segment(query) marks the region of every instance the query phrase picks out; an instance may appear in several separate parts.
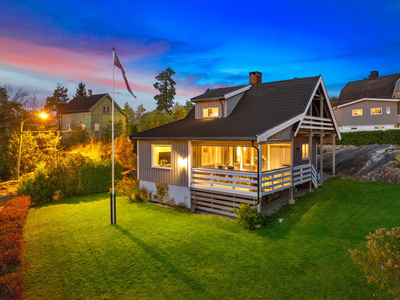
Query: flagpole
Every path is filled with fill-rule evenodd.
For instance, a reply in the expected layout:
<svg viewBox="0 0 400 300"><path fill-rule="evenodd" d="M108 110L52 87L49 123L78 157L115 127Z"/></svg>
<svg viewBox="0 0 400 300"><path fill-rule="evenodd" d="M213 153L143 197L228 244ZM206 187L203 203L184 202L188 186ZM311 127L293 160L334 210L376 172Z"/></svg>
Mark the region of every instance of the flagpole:
<svg viewBox="0 0 400 300"><path fill-rule="evenodd" d="M113 46L113 72L112 93L112 192L110 196L111 206L111 224L116 224L116 200L114 188L114 182L115 184L114 175L114 79L115 59L115 49Z"/></svg>

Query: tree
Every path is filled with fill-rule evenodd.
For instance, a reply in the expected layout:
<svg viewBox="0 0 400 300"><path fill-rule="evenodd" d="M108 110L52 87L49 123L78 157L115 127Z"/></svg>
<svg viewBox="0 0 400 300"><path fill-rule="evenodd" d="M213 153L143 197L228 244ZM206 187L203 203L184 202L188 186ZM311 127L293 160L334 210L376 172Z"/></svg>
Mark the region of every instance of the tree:
<svg viewBox="0 0 400 300"><path fill-rule="evenodd" d="M138 131L140 132L146 130L166 124L174 121L174 116L167 113L168 112L159 113L155 110L150 112L146 113L142 116L140 124L138 126Z"/></svg>
<svg viewBox="0 0 400 300"><path fill-rule="evenodd" d="M58 112L69 100L68 95L67 96L68 89L64 87L59 83L58 83L55 90L54 91L52 96L50 96L46 97L46 103L44 107L45 110L54 112Z"/></svg>
<svg viewBox="0 0 400 300"><path fill-rule="evenodd" d="M76 89L76 94L75 92L74 98L77 97L86 96L87 93L85 85L83 82L82 83L81 81Z"/></svg>
<svg viewBox="0 0 400 300"><path fill-rule="evenodd" d="M173 108L172 113L173 116L175 121L178 120L185 118L187 112L184 106L183 106L178 103L176 103Z"/></svg>
<svg viewBox="0 0 400 300"><path fill-rule="evenodd" d="M184 107L187 113L189 113L194 106L194 104L189 100L187 100Z"/></svg>
<svg viewBox="0 0 400 300"><path fill-rule="evenodd" d="M330 103L332 107L335 107L336 106L338 101L338 97L331 97L330 99Z"/></svg>
<svg viewBox="0 0 400 300"><path fill-rule="evenodd" d="M128 140L127 136L124 132L119 137L115 139L114 148L114 152L116 160L123 166L127 166L131 168L137 167L136 166L136 156L133 151L134 151L134 145L132 141Z"/></svg>
<svg viewBox="0 0 400 300"><path fill-rule="evenodd" d="M157 82L152 86L156 89L161 93L153 97L157 103L157 111L160 113L165 112L171 115L174 102L173 101L175 94L176 96L175 81L170 77L176 73L169 67L165 71L160 73L156 78Z"/></svg>

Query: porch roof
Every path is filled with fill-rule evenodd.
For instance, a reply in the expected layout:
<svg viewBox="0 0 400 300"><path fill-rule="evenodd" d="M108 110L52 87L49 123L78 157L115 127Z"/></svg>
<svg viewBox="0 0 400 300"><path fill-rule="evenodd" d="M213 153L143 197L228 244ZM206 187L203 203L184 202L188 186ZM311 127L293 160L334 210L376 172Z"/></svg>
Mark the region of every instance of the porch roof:
<svg viewBox="0 0 400 300"><path fill-rule="evenodd" d="M302 78L252 85L245 93L229 117L221 118L195 119L195 112L193 108L184 119L161 126L145 131L130 135L130 139L135 140L156 139L179 140L257 140L258 135L287 121L303 113L311 97L320 77L319 75L314 77Z"/></svg>

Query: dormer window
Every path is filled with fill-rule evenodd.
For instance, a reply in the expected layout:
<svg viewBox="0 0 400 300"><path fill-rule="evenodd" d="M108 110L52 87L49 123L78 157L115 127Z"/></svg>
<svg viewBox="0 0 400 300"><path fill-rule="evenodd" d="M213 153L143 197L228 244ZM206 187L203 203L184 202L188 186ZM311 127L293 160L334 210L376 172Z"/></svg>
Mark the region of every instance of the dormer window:
<svg viewBox="0 0 400 300"><path fill-rule="evenodd" d="M203 111L203 118L214 118L218 117L219 110L218 107L214 107L210 108L204 108Z"/></svg>

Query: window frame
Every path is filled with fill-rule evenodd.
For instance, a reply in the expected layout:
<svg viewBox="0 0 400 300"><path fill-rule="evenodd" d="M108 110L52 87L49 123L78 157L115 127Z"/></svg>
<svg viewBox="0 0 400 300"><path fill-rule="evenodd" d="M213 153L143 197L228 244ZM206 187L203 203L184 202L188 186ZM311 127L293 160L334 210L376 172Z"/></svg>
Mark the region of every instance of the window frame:
<svg viewBox="0 0 400 300"><path fill-rule="evenodd" d="M94 123L94 130L95 132L99 132L100 130L98 129L100 129L99 125L101 124L99 123ZM97 131L96 128L96 124L97 126Z"/></svg>
<svg viewBox="0 0 400 300"><path fill-rule="evenodd" d="M303 143L302 146L301 150L302 152L301 151L302 155L302 160L309 160L309 144L307 143ZM304 157L304 148L302 147L306 146L306 151L307 155L308 156Z"/></svg>
<svg viewBox="0 0 400 300"><path fill-rule="evenodd" d="M173 162L173 158L172 153L173 149L172 144L151 144L151 167L153 168L167 170L172 170ZM168 145L171 149L170 156L171 154L171 167L167 167L157 166L154 165L154 148L158 146L164 147L168 147Z"/></svg>
<svg viewBox="0 0 400 300"><path fill-rule="evenodd" d="M387 106L386 109L386 114L390 114L390 106Z"/></svg>
<svg viewBox="0 0 400 300"><path fill-rule="evenodd" d="M360 116L363 116L363 109L353 109L352 112L352 116L358 116L356 117ZM360 110L361 112L361 114L354 114L355 111L357 111Z"/></svg>
<svg viewBox="0 0 400 300"><path fill-rule="evenodd" d="M219 107L210 107L206 108L203 108L203 115L202 113L203 118L218 118L219 116ZM217 114L214 116L206 116L205 114L206 110L208 112L209 109L217 109Z"/></svg>
<svg viewBox="0 0 400 300"><path fill-rule="evenodd" d="M371 115L382 115L382 107L373 107L375 108L371 108L370 111ZM371 112L375 109L380 109L380 113L373 113Z"/></svg>

